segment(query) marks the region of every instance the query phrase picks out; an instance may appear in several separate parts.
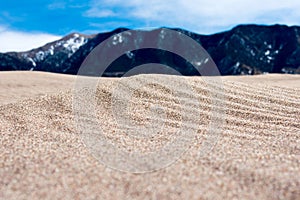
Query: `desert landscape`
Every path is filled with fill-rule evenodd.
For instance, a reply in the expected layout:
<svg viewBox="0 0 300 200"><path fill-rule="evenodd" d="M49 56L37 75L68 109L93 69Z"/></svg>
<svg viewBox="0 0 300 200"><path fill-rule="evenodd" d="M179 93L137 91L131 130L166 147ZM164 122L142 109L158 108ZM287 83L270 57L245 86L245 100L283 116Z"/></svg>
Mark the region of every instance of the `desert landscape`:
<svg viewBox="0 0 300 200"><path fill-rule="evenodd" d="M220 91L224 97L221 102L226 112L221 116L224 122L219 136L209 149L202 151L209 136L209 126L212 118L210 114L214 106L209 93L220 86L207 83L203 77L188 77L161 75L141 75L124 78L99 78L95 96L97 104L97 119L108 139L126 151L137 150L141 152L150 152L162 147L173 138L174 130L180 130L181 123L186 123L195 133L188 148L179 159L166 167L145 173L133 173L114 169L101 163L98 158L92 155L81 136L81 132L76 127L73 105L74 90L77 77L73 75L66 75L42 72L28 72L15 71L0 73L0 199L296 199L300 198L300 75L272 74L249 76L226 76L218 77L222 82L224 88ZM115 86L134 83L140 83L144 87L132 87L132 97L128 103L128 116L134 123L127 127L115 123L112 97ZM135 126L145 126L153 120L149 114L149 106L158 104L166 113L166 118L157 118L157 124L164 124L165 128L151 139L130 137L127 132L134 131ZM185 110L189 111L190 122L182 121ZM185 84L189 84L193 90L180 92ZM188 102L190 95L195 98ZM180 95L174 97L174 92ZM188 103L182 105L182 101ZM199 106L195 106L196 101Z"/></svg>

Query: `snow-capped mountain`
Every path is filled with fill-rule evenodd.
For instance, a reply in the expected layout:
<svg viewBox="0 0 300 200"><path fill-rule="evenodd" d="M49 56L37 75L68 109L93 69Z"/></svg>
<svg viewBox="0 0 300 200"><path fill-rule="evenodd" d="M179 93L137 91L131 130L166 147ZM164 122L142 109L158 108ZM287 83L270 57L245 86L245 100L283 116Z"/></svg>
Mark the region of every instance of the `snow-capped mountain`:
<svg viewBox="0 0 300 200"><path fill-rule="evenodd" d="M300 73L300 27L295 26L291 27L280 25L269 26L247 25L242 25L236 27L229 31L210 35L201 35L180 29L173 29L183 33L191 37L202 45L211 56L218 67L222 75L273 73ZM0 53L0 70L36 70L72 74L76 74L81 64L88 54L99 44L110 36L114 36L113 43L121 43L127 40L131 39L129 35L121 32L128 29L119 28L111 32L101 33L93 35L85 35L77 33L73 33L66 36L59 40L47 44L41 47L24 52L18 52ZM130 69L138 65L153 62L168 64L169 66L174 68L184 75L198 75L191 65L184 60L175 57L168 52L156 51L152 49L145 50L145 49L126 53L122 56L108 68L104 75L109 76L120 76ZM158 37L164 37L159 29L154 29L152 33ZM175 38L168 42L176 44L178 42ZM135 38L139 40L143 40L143 38Z"/></svg>
<svg viewBox="0 0 300 200"><path fill-rule="evenodd" d="M19 61L25 63L21 66L12 66L13 69L18 69L37 70L46 71L61 72L61 65L65 59L72 57L75 52L79 50L80 47L87 43L89 39L93 37L93 35L85 35L77 33L73 33L66 36L61 39L47 44L43 46L29 51L21 52L10 52L6 53L6 55L19 60Z"/></svg>

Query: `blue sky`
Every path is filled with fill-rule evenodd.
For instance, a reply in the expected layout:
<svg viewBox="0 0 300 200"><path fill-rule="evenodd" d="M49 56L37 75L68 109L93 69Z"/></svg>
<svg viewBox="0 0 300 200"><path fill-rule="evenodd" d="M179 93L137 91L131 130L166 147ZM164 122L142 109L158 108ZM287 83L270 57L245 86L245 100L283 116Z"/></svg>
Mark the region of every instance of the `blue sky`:
<svg viewBox="0 0 300 200"><path fill-rule="evenodd" d="M16 0L0 1L0 52L15 50L27 50L44 44L72 32L79 32L88 34L112 30L118 27L139 28L158 27L162 26L173 27L178 27L204 34L214 33L227 30L239 24L251 23L262 24L275 24L300 25L300 0L294 0L279 1L269 0L221 0L217 1L197 0L95 0L86 1L74 0L30 0L24 1Z"/></svg>

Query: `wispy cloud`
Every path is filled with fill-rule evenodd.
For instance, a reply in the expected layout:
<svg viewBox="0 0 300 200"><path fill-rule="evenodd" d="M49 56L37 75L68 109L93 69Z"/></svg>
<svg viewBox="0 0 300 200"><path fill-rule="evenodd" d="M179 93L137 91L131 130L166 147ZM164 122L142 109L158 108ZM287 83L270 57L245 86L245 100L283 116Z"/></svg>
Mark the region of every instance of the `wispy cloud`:
<svg viewBox="0 0 300 200"><path fill-rule="evenodd" d="M110 27L124 27L129 26L129 24L125 22L106 22L104 23L89 23L90 26L96 28L101 29L99 30L104 30L111 31Z"/></svg>
<svg viewBox="0 0 300 200"><path fill-rule="evenodd" d="M169 1L153 0L149 1L131 0L126 0L126 3L122 0L102 0L101 2L94 0L90 1L90 10L99 11L100 14L101 11L114 10L113 14L117 16L121 16L128 19L135 19L141 21L146 26L172 26L181 27L196 31L210 33L215 32L221 29L228 28L243 23L249 23L268 24L281 23L290 25L295 24L300 24L300 12L299 14L300 1L296 0L277 1L271 0L267 0L263 1L259 0L247 0L243 1L237 0L222 0L218 1L196 0L175 0ZM90 17L98 17L95 15L90 15Z"/></svg>
<svg viewBox="0 0 300 200"><path fill-rule="evenodd" d="M54 2L50 4L48 4L47 8L50 10L65 9L66 7L66 2L62 1L58 1Z"/></svg>
<svg viewBox="0 0 300 200"><path fill-rule="evenodd" d="M19 51L24 51L39 47L47 43L58 39L61 38L60 36L43 33L33 33L10 30L9 28L0 25L0 44L1 44L0 48L0 52Z"/></svg>
<svg viewBox="0 0 300 200"><path fill-rule="evenodd" d="M56 0L50 3L46 6L49 10L60 10L64 9L73 8L78 9L86 7L86 3L83 2L78 0Z"/></svg>
<svg viewBox="0 0 300 200"><path fill-rule="evenodd" d="M109 17L115 16L118 14L112 11L113 10L105 9L100 9L96 7L94 7L90 9L84 13L85 16L90 17L94 17L98 18Z"/></svg>
<svg viewBox="0 0 300 200"><path fill-rule="evenodd" d="M11 15L11 13L7 11L4 11L0 12L0 19L1 23L4 23L9 21L10 22L15 22L20 21L18 22L25 20L21 17L19 17Z"/></svg>

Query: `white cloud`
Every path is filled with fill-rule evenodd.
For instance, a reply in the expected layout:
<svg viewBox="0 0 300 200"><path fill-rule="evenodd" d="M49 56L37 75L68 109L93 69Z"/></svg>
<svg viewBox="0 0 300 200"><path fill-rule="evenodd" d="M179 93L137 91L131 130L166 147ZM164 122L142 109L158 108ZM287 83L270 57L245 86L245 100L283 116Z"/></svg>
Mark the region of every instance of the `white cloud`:
<svg viewBox="0 0 300 200"><path fill-rule="evenodd" d="M19 51L24 51L39 47L47 43L62 38L59 36L43 33L31 33L16 31L14 31L2 26L0 26L0 52Z"/></svg>
<svg viewBox="0 0 300 200"><path fill-rule="evenodd" d="M92 9L105 10L109 10L113 9L116 12L113 14L129 19L135 19L143 22L143 24L153 26L163 26L182 27L191 30L201 32L211 33L240 24L245 23L270 24L281 23L291 25L296 23L300 24L300 14L299 10L300 4L300 0L288 0L284 1L264 0L265 1L257 0L222 0L218 1L196 0L175 0L169 1L153 0L149 1L131 0L126 0L126 3L122 0L102 0L101 2L94 0L90 4Z"/></svg>

